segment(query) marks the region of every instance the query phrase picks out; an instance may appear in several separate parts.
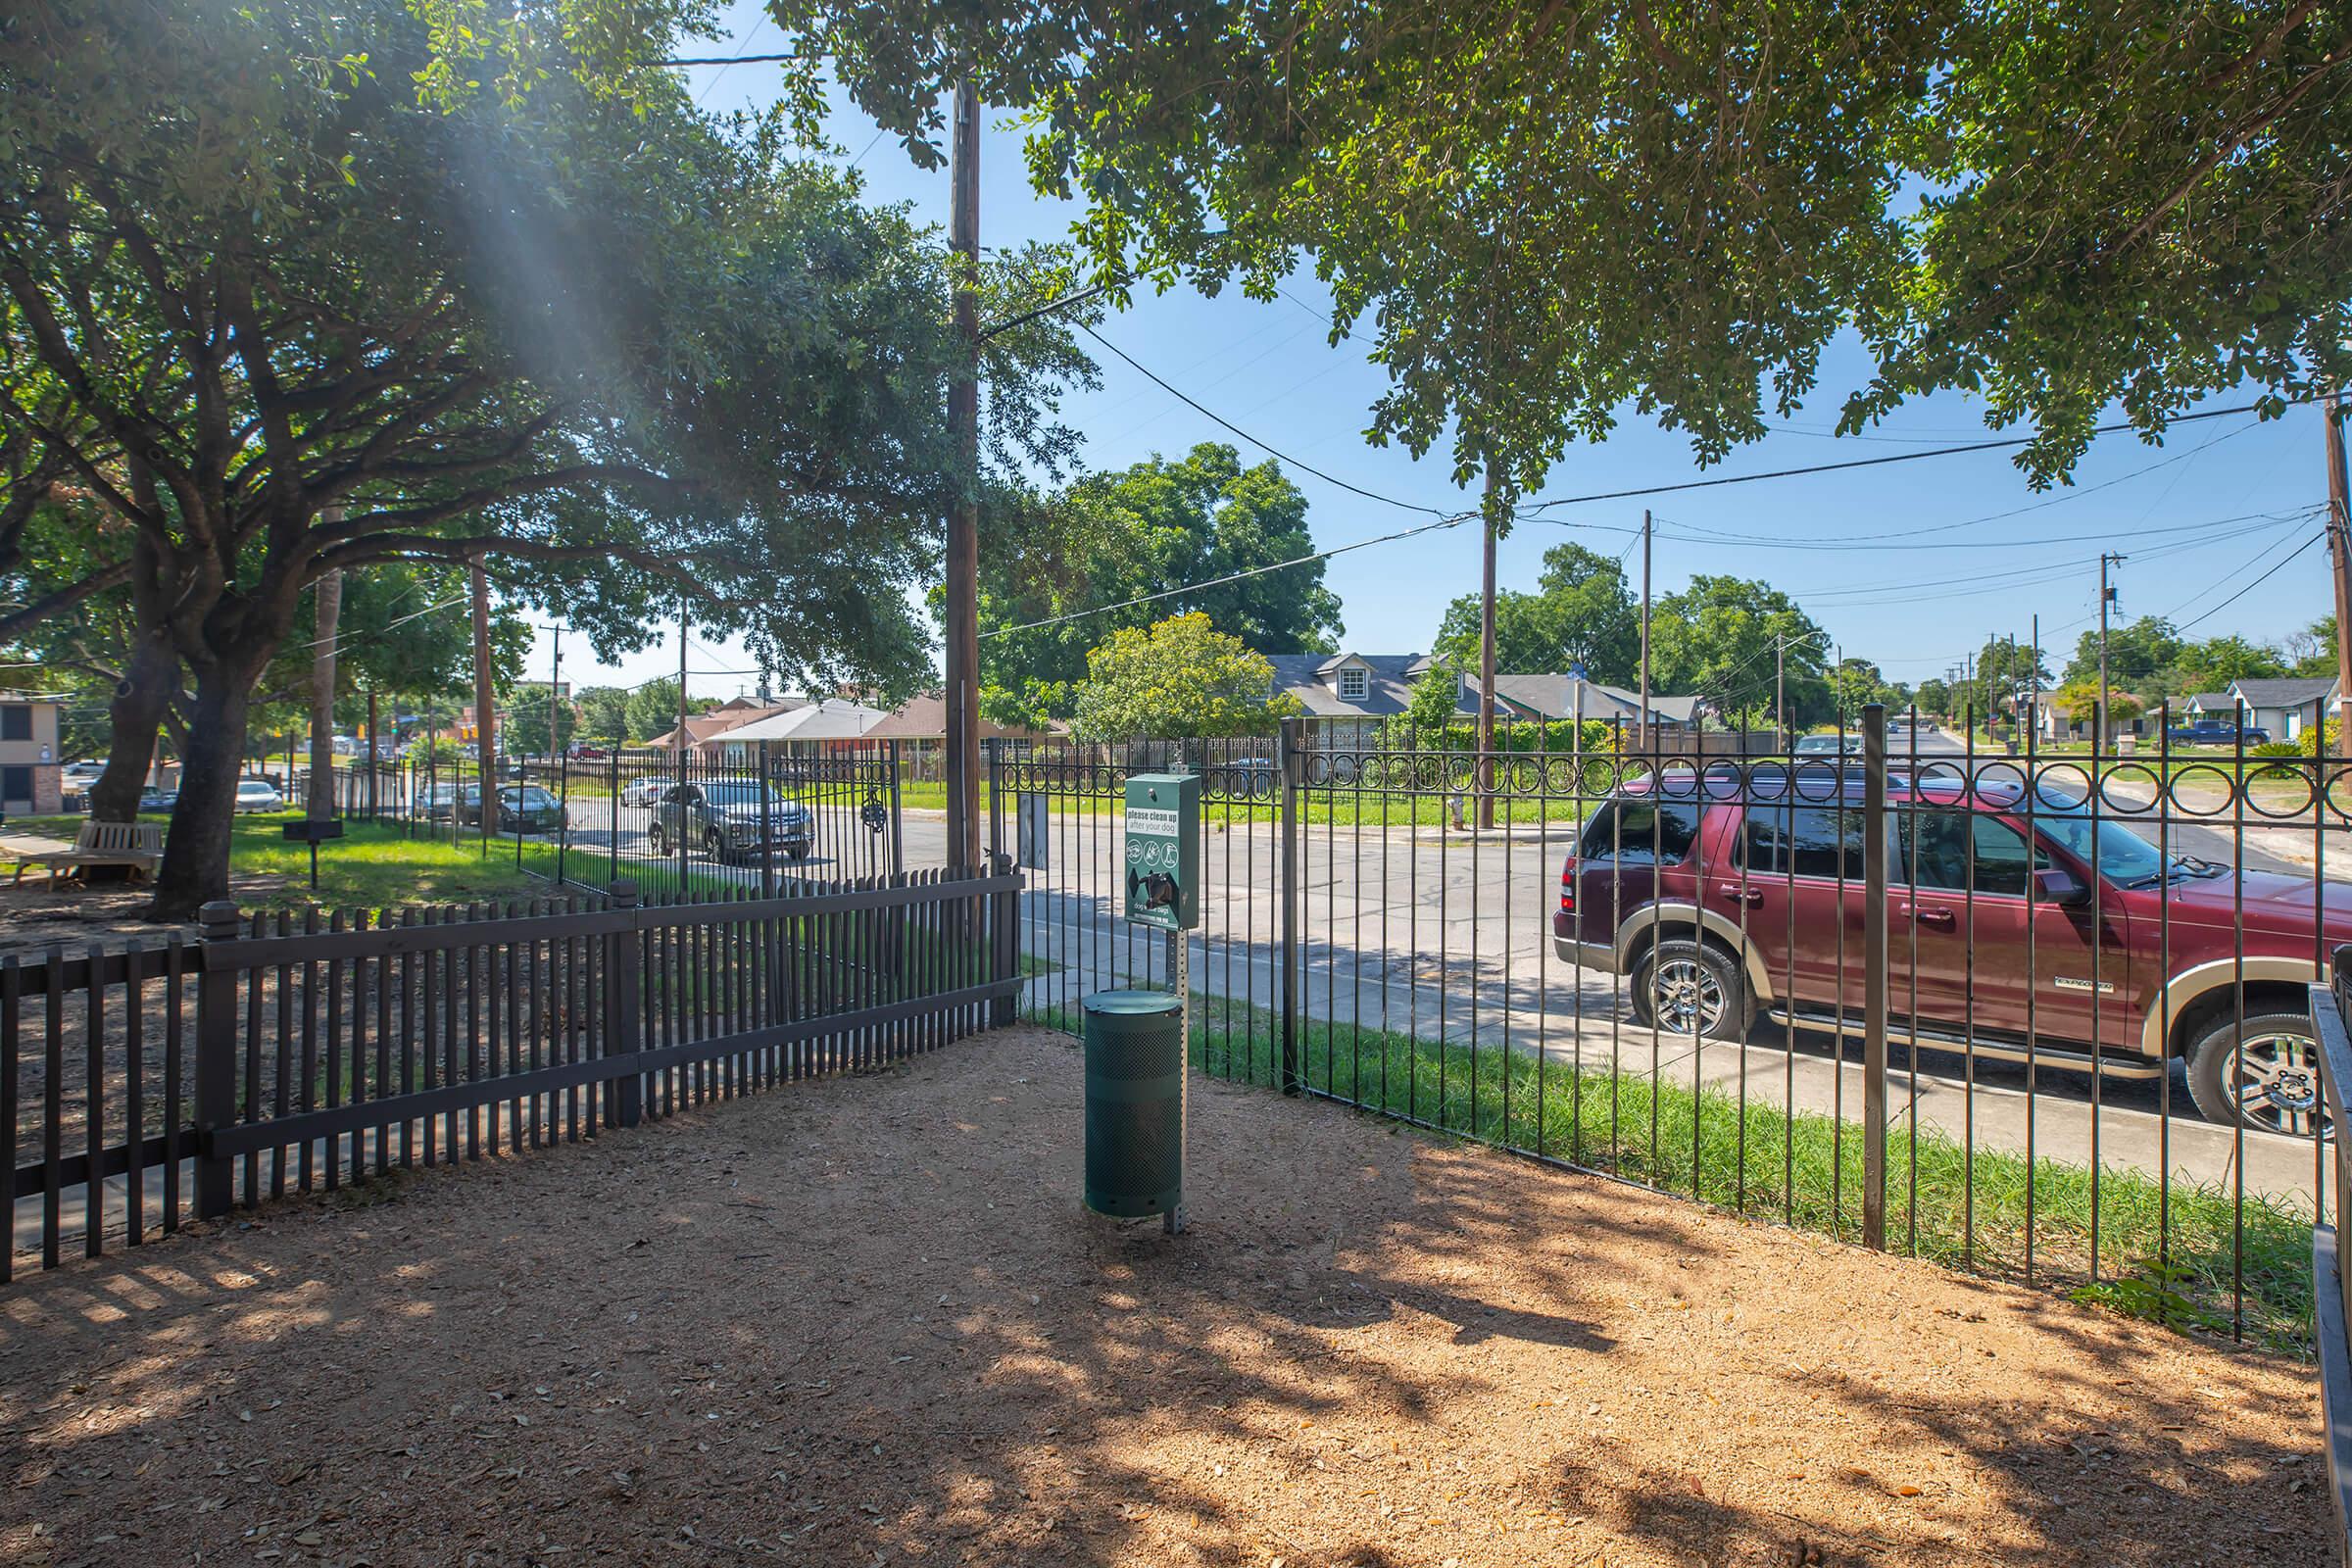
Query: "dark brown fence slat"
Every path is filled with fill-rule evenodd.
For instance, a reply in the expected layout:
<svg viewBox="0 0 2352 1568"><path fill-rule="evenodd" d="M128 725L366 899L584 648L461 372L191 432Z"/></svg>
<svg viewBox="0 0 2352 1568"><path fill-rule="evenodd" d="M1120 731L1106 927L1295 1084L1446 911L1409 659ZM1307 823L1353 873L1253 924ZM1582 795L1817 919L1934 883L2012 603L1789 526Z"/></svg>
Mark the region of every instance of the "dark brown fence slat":
<svg viewBox="0 0 2352 1568"><path fill-rule="evenodd" d="M135 941L124 952L125 1142L130 1154L126 1170L125 1229L127 1246L143 1245L146 1219L144 1141L145 1137L145 1052L143 1003L145 950Z"/></svg>
<svg viewBox="0 0 2352 1568"><path fill-rule="evenodd" d="M620 886L607 906L585 910L576 897L410 910L379 920L361 910L242 915L225 906L207 906L201 943L0 962L0 1173L9 1201L40 1200L43 1266L58 1263L66 1197L78 1195L85 1252L101 1254L111 1219L106 1184L126 1182L120 1222L129 1245L142 1245L160 1217L144 1184L160 1173L162 1228L178 1228L182 1158L192 1162L196 1213L360 1179L391 1169L394 1128L409 1165L422 1126L425 1164L480 1158L485 1138L494 1155L636 1123L651 1090L657 1112L733 1100L791 1078L896 1061L1004 1002L1004 978L956 961L951 913L975 906L980 886L1020 883L871 871L832 882L799 881L758 902L692 891L648 909ZM24 1107L24 996L30 990L45 1004L41 1106ZM69 999L84 1006L82 1084L68 1086L63 1036ZM161 1126L153 1125L150 1089L151 983L162 986ZM20 1107L39 1115L37 1157L22 1163ZM185 1028L183 975L197 979L196 1029ZM67 1127L67 1099L77 1099L80 1127Z"/></svg>
<svg viewBox="0 0 2352 1568"><path fill-rule="evenodd" d="M89 1164L94 1167L102 1157L105 1147L105 1086L109 1080L105 1059L105 990L100 978L102 966L93 960L86 968L85 1013L84 1148ZM84 1195L84 1255L94 1258L102 1255L105 1209L103 1182L88 1183Z"/></svg>
<svg viewBox="0 0 2352 1568"><path fill-rule="evenodd" d="M63 1155L62 1088L64 1080L62 1023L65 992L63 951L51 949L46 976L46 1015L44 1021L43 1137L44 1172L42 1226L42 1256L45 1269L59 1266Z"/></svg>
<svg viewBox="0 0 2352 1568"><path fill-rule="evenodd" d="M18 956L0 956L0 1200L4 1200L11 1232L4 1247L0 1245L0 1285L13 1279L16 1200L21 1196L15 1172L18 1138L21 1006L23 972Z"/></svg>

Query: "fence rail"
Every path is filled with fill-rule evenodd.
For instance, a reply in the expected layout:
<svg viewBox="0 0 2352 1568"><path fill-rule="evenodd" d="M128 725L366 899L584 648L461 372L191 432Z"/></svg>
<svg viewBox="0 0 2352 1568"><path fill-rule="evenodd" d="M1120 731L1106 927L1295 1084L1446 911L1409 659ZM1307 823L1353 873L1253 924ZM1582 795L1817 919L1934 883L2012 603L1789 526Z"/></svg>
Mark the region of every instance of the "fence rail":
<svg viewBox="0 0 2352 1568"><path fill-rule="evenodd" d="M1172 984L1163 943L1121 919L1124 778L1176 762L1202 774L1202 927L1190 936L1195 1057L1208 1072L1320 1097L1787 1223L2084 1295L2132 1312L2299 1347L2310 1343L2310 1228L2335 1201L2304 991L2352 933L2352 763L2175 746L2074 752L1984 741L1972 723L1946 737L1919 723L1827 736L1770 756L1717 755L1701 734L1646 751L1534 727L1486 754L1397 725L1352 751L1293 723L1279 739L1161 743L1128 756L1049 745L998 746L990 760L994 831L1028 870L1021 940L1049 967L1023 991L1027 1015L1070 1028L1086 993L1119 984Z"/></svg>
<svg viewBox="0 0 2352 1568"><path fill-rule="evenodd" d="M208 906L198 940L84 956L0 957L0 1178L15 1236L0 1253L0 1281L28 1257L54 1268L74 1238L94 1257L114 1236L134 1247L188 1220L375 1175L576 1141L803 1077L886 1064L1010 1018L1019 978L1013 925L1018 874L924 871L832 883L790 882L764 900L691 894L648 904L624 881L605 900L401 911L397 918L247 916L228 905Z"/></svg>
<svg viewBox="0 0 2352 1568"><path fill-rule="evenodd" d="M405 835L510 857L517 866L563 886L595 887L627 877L650 896L685 892L739 899L772 896L784 882L889 875L906 869L901 788L909 762L896 742L746 743L719 752L619 751L593 756L509 757L495 765L494 808L483 811L484 769L473 760L356 760L335 770L332 794L337 814L350 821L381 823ZM296 808L306 799L308 771L299 767L268 774Z"/></svg>

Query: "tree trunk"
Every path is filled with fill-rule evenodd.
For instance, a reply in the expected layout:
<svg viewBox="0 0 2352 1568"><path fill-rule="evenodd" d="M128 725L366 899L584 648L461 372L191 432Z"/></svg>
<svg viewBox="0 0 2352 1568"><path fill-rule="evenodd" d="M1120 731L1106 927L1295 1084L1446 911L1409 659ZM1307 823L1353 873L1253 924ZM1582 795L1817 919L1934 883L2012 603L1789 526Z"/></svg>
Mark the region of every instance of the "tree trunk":
<svg viewBox="0 0 2352 1568"><path fill-rule="evenodd" d="M336 670L336 652L341 593L341 572L329 570L315 583L317 638L311 684L310 718L310 769L305 816L314 822L331 819L335 814L334 785L333 717ZM341 508L329 508L321 516L326 521L340 520Z"/></svg>
<svg viewBox="0 0 2352 1568"><path fill-rule="evenodd" d="M166 632L159 630L138 634L129 662L110 702L110 742L106 768L89 795L90 816L97 821L125 822L132 820L152 765L158 733L179 682L180 661Z"/></svg>
<svg viewBox="0 0 2352 1568"><path fill-rule="evenodd" d="M230 847L238 783L242 768L254 671L226 664L197 673L196 721L190 727L179 792L168 834L154 901L147 911L148 919L191 920L205 902L227 897Z"/></svg>
<svg viewBox="0 0 2352 1568"><path fill-rule="evenodd" d="M489 654L489 602L486 577L478 557L469 566L471 599L477 776L480 782L480 828L485 839L498 833L497 721L494 705L495 693Z"/></svg>

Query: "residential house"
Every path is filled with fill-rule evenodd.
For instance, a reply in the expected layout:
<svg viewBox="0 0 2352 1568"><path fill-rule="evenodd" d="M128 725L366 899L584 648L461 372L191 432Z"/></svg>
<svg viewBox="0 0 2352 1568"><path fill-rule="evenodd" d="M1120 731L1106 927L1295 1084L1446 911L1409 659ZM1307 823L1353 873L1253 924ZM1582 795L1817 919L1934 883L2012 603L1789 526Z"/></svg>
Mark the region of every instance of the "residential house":
<svg viewBox="0 0 2352 1568"><path fill-rule="evenodd" d="M2055 693L2046 691L2039 694L2035 717L2035 728L2041 740L2057 742L2082 742L2090 740L2093 728L2092 715L2085 710L2078 719L2057 702ZM2135 708L2132 717L2115 719L2110 723L2111 738L2152 739L2160 734L2166 719L2164 704L2145 705L2135 696L2118 689L2110 689L2110 703L2128 702Z"/></svg>
<svg viewBox="0 0 2352 1568"><path fill-rule="evenodd" d="M891 715L883 710L841 698L827 698L815 704L805 704L735 726L712 738L719 760L728 766L753 763L760 743L768 743L772 756L818 750L838 750L864 744L868 732Z"/></svg>
<svg viewBox="0 0 2352 1568"><path fill-rule="evenodd" d="M946 718L944 694L933 690L912 697L864 733L864 741L897 743L908 778L932 780L943 776ZM992 740L1030 744L1051 740L1067 733L1067 726L1055 720L1046 731L1004 726L983 718L979 721L979 737L984 744Z"/></svg>
<svg viewBox="0 0 2352 1568"><path fill-rule="evenodd" d="M685 720L686 748L699 761L716 761L725 755L720 737L746 725L811 707L803 699L789 698L765 701L740 695L726 703ZM673 751L679 743L675 726L644 744L648 750Z"/></svg>
<svg viewBox="0 0 2352 1568"><path fill-rule="evenodd" d="M2275 678L2271 679L2243 679L2231 682L2227 697L2244 704L2248 725L2266 730L2273 741L2293 742L2335 711L2338 685L2332 677Z"/></svg>
<svg viewBox="0 0 2352 1568"><path fill-rule="evenodd" d="M1563 674L1497 674L1494 687L1498 712L1510 718L1558 721L1581 718L1622 725L1630 733L1638 724L1642 706L1639 692ZM1688 730L1699 722L1708 710L1703 699L1693 696L1674 696L1652 693L1649 708L1654 727L1665 734ZM1475 711L1480 686L1476 675L1462 676L1465 703Z"/></svg>
<svg viewBox="0 0 2352 1568"><path fill-rule="evenodd" d="M1407 712L1419 682L1433 678L1453 684L1455 715L1464 720L1476 718L1479 688L1475 677L1428 655L1269 655L1276 691L1294 697L1306 709L1311 743L1322 750L1377 746L1384 723ZM1560 674L1497 675L1494 694L1498 717L1506 721L1562 720L1575 715L1581 687L1585 717L1634 724L1641 710L1638 693ZM1690 729L1704 710L1702 698L1652 695L1650 710L1658 730L1671 733Z"/></svg>
<svg viewBox="0 0 2352 1568"><path fill-rule="evenodd" d="M62 810L59 698L24 692L0 692L0 814L53 814Z"/></svg>
<svg viewBox="0 0 2352 1568"><path fill-rule="evenodd" d="M1377 746L1384 723L1401 717L1411 705L1413 684L1425 677L1459 680L1422 655L1269 654L1275 693L1295 698L1305 710L1309 745L1328 751ZM1457 690L1457 711L1468 717L1476 709L1461 707L1461 692Z"/></svg>
<svg viewBox="0 0 2352 1568"><path fill-rule="evenodd" d="M2195 694L2173 700L2173 708L2181 714L2183 722L2193 722L2199 719L2219 719L2234 723L2237 710L2237 700L2227 692Z"/></svg>

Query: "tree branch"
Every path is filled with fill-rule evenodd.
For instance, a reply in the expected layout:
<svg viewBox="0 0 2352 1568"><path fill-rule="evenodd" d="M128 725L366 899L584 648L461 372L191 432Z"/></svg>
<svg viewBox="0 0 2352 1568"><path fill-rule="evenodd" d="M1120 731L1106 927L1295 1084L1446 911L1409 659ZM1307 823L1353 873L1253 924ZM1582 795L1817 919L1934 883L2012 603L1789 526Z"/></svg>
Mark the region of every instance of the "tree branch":
<svg viewBox="0 0 2352 1568"><path fill-rule="evenodd" d="M130 564L125 561L106 566L74 583L57 590L15 611L0 614L0 643L12 642L36 624L128 580Z"/></svg>

